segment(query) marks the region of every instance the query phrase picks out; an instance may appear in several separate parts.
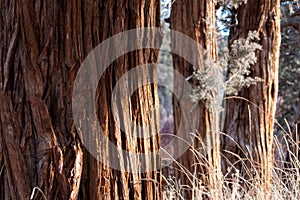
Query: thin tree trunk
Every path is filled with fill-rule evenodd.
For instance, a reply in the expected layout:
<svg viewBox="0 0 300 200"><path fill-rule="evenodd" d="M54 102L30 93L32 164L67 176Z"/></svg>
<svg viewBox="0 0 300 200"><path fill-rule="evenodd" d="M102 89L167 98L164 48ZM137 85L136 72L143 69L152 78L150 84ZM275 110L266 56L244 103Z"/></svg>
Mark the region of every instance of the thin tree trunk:
<svg viewBox="0 0 300 200"><path fill-rule="evenodd" d="M238 24L230 29L229 44L230 46L235 39L246 37L250 31L258 30L260 37L260 43L263 49L257 52L257 63L251 67L252 77L259 77L263 80L252 87L242 89L237 96L242 98L234 98L227 97L225 111L224 133L228 135L223 137L223 150L230 151L234 153L232 154L224 152L225 157L223 165L224 172L232 167L237 169L247 178L258 175L262 189L265 193L267 197L270 193L270 185L272 177L272 170L274 158L273 137L273 127L278 85L278 72L279 58L280 36L280 0L260 0L256 1L247 1L246 5L241 5L238 9L233 11L233 23ZM240 161L245 157L252 160L254 162ZM238 144L237 146L228 136L235 140ZM250 174L256 170L259 174ZM241 156L238 159L234 154ZM237 18L235 22L235 14ZM247 167L249 171L245 170ZM254 171L249 169L255 169Z"/></svg>
<svg viewBox="0 0 300 200"><path fill-rule="evenodd" d="M144 27L159 26L159 0L144 1L132 1L126 0L116 1L91 1L85 0L63 1L34 1L16 0L16 1L0 1L0 95L1 99L0 116L0 199L29 199L34 187L38 187L47 199L160 199L160 171L135 174L113 170L99 162L84 148L77 134L72 115L72 89L77 72L81 64L89 52L98 44L113 35L126 30L138 27ZM157 50L146 49L133 52L123 56L112 64L104 78L100 80L97 95L97 107L99 120L105 133L113 142L121 141L121 145L125 148L131 135L120 135L120 128L114 123L110 106L111 90L122 74L134 66L150 62L154 64L157 60ZM149 85L138 89L131 101L132 110L139 123L144 125L149 123L147 112L158 105L157 85ZM137 139L133 141L139 148L132 151L154 151L159 148L158 137L153 137L146 142ZM34 199L43 199L42 193L35 189ZM144 75L136 74L137 79L142 79ZM158 132L153 128L149 134ZM147 72L155 79L153 72ZM155 123L158 127L158 114Z"/></svg>

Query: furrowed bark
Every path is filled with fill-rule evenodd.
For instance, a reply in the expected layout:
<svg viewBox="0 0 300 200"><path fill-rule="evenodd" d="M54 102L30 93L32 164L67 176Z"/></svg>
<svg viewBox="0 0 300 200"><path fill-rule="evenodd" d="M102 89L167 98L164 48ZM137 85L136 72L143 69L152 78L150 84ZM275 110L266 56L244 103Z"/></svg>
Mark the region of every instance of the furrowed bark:
<svg viewBox="0 0 300 200"><path fill-rule="evenodd" d="M216 191L221 188L218 184L216 171L220 171L220 156L219 152L220 144L219 132L215 128L216 116L205 106L205 102L199 102L200 114L199 112L200 119L194 119L199 121L199 126L198 130L194 130L197 136L194 140L192 147L183 154L178 160L178 161L183 167L176 166L179 170L176 175L179 180L180 178L181 185L193 186L193 178L197 178L199 180L208 188ZM200 44L202 48L197 52L190 52L195 54L199 54L198 66L202 71L206 69L204 64L205 58L216 62L217 56L216 34L215 22L216 18L215 13L215 2L210 0L190 1L177 0L173 5L170 19L171 29L186 34ZM193 66L182 58L173 54L173 61L174 69L180 72L183 76L187 77L191 76L194 70L198 70ZM174 115L174 122L175 134L182 122L179 101L178 97L173 97ZM172 41L172 48L180 47L181 49L185 49L186 44L179 39L173 38ZM174 89L179 94L186 89L175 83L179 80L174 79ZM195 152L192 152L193 149L199 152L207 152L207 155L202 155L207 159L208 162L201 158L195 155ZM190 188L185 191L185 198L190 199L192 198L192 192ZM201 151L204 147L206 151ZM217 194L214 198L219 198ZM217 169L215 171L211 169ZM215 173L209 173L213 171Z"/></svg>
<svg viewBox="0 0 300 200"><path fill-rule="evenodd" d="M227 97L225 111L225 120L223 132L228 135L223 137L223 150L230 151L240 156L239 158L232 154L224 152L225 157L223 165L224 172L232 167L238 169L247 179L258 175L267 199L269 198L272 175L272 169L274 160L273 135L273 129L275 109L278 86L278 72L279 58L280 36L280 1L262 0L256 1L247 1L246 5L242 5L232 14L237 14L237 25L230 28L229 45L236 39L246 37L250 31L258 31L260 36L260 41L258 41L262 46L262 50L257 51L257 63L251 67L252 77L260 77L262 81L248 88L245 88L240 91L237 98L233 97ZM250 169L256 169L259 174L252 174ZM248 158L244 161L245 167L239 159ZM228 136L237 141L237 146ZM255 162L248 162L247 159L253 160Z"/></svg>
<svg viewBox="0 0 300 200"><path fill-rule="evenodd" d="M34 1L16 0L16 1L0 1L0 95L1 99L0 116L0 199L43 199L42 192L47 199L160 199L160 171L149 172L141 174L133 174L113 170L99 162L84 148L77 134L72 115L72 91L75 78L81 64L89 52L100 43L111 36L126 30L141 27L159 27L159 0L123 1L91 1L85 0L65 1ZM106 135L113 141L125 148L135 152L146 151L154 151L159 149L158 136L154 136L147 141L136 139L130 142L133 133L123 134L114 121L110 104L112 90L119 78L136 65L157 62L157 50L147 49L137 51L124 55L113 63L99 83L96 100L99 120ZM141 86L129 102L122 100L123 105L128 105L121 113L131 119L130 113L135 113L139 123L145 125L151 122L147 113L158 105L157 85ZM155 124L158 129L159 115L156 113ZM104 146L100 146L106 156L110 156ZM141 80L144 74L138 73L136 77ZM156 134L158 130L154 129L147 134ZM147 72L155 79L155 72ZM38 187L40 191L32 192L34 187ZM130 149L132 143L139 147Z"/></svg>

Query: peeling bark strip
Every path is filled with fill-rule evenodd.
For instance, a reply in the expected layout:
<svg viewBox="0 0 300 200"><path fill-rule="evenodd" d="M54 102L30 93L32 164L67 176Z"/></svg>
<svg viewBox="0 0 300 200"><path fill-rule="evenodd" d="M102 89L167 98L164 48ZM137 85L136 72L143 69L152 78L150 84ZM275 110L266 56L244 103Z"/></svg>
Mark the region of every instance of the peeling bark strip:
<svg viewBox="0 0 300 200"><path fill-rule="evenodd" d="M35 1L18 0L14 1L0 1L0 95L1 99L0 116L0 200L5 199L19 200L30 199L33 188L38 187L47 199L161 199L160 178L160 172L152 172L141 174L131 174L124 172L115 171L100 163L87 152L82 146L75 131L72 115L72 86L81 63L92 49L106 39L113 35L126 30L138 27L156 27L160 25L159 9L160 5L159 0L139 1L123 0L106 1L102 0L92 1L85 0L63 1ZM138 65L157 62L157 50L146 49L136 51L123 56L114 62L99 83L97 98L97 108L100 123L105 133L111 141L117 143L126 149L138 152L145 152L159 150L158 137L154 137L145 142L132 138L132 133L124 134L114 122L110 105L112 89L120 77L131 68ZM122 111L123 117L133 112L139 124L145 125L150 124L147 113L158 105L157 86L149 85L138 89L136 93L129 102L122 100L123 105L129 106ZM105 156L109 156L109 152L105 152L105 144L98 144ZM36 199L43 199L43 195L39 191L32 196ZM149 130L149 134L156 134L158 130ZM138 79L144 78L141 74L135 74ZM158 114L155 125L158 129ZM154 80L156 74L151 74ZM124 164L123 168L129 167Z"/></svg>
<svg viewBox="0 0 300 200"><path fill-rule="evenodd" d="M272 176L273 156L273 128L275 109L277 94L279 57L280 37L280 0L259 0L255 1L247 1L246 5L242 5L235 11L237 15L238 25L230 29L229 45L236 39L241 38L245 38L250 31L257 30L260 35L260 39L259 43L262 45L262 49L257 54L258 61L251 69L253 77L260 77L263 81L249 88L243 89L238 95L245 99L229 98L226 101L226 117L223 131L236 141L239 145L239 147L234 144L229 137L223 137L223 149L234 153L242 157L253 158L256 163L245 162L248 168L254 168L258 171L258 175L262 181L263 189L267 198L270 193L270 185ZM249 178L255 174L249 174L241 162L239 162L233 165L244 175ZM231 154L224 153L232 164L224 163L224 170L231 166L238 159Z"/></svg>

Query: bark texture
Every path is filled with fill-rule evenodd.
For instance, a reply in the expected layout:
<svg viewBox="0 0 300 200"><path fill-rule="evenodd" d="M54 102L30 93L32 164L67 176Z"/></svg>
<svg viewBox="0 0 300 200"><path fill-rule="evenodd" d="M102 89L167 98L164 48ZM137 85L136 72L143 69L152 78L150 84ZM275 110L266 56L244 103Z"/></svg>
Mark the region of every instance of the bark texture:
<svg viewBox="0 0 300 200"><path fill-rule="evenodd" d="M0 1L0 95L1 99L0 116L0 199L7 200L29 199L34 187L38 187L40 191L35 190L33 199L43 199L42 192L47 199L160 199L160 175L157 171L141 174L131 174L110 169L97 161L83 146L77 135L72 116L72 89L76 74L81 64L89 52L99 43L113 35L132 28L141 27L159 26L159 0L140 1L122 0L105 1L101 0L93 1L85 0L63 1L54 0L44 1L38 0L34 1L16 0L16 1ZM120 128L114 122L110 106L111 92L118 79L127 71L137 65L157 62L157 50L146 49L137 51L124 55L113 63L99 83L96 100L99 120L105 133L111 141L119 144L125 149L129 149L128 145L134 143L137 147L130 150L137 152L155 151L159 148L158 137L153 137L145 141L134 139L129 143L132 134L121 133ZM156 85L148 85L138 89L129 102L122 99L125 105L132 105L123 111L133 113L139 124L147 125L151 119L147 113L158 104L157 89ZM136 74L137 79L143 79L142 75ZM148 134L158 132L154 129ZM151 77L156 78L150 70Z"/></svg>
<svg viewBox="0 0 300 200"><path fill-rule="evenodd" d="M260 42L262 49L257 52L257 63L252 66L250 74L254 77L259 77L263 80L252 87L242 89L238 95L240 98L234 98L227 97L225 111L224 133L228 135L237 142L238 146L227 136L223 137L223 148L225 157L223 165L224 172L232 167L237 169L247 178L253 177L258 174L263 186L263 190L267 197L270 189L269 185L271 181L274 158L273 145L273 128L275 109L278 87L278 74L279 58L280 36L280 0L259 0L255 1L250 1L233 11L233 23L237 25L230 28L229 45L236 39L246 37L250 31L258 30L260 37ZM251 163L246 160L243 164L240 160L246 157L255 161ZM256 169L258 173L253 175L254 171L249 169ZM235 154L226 153L226 151L230 151ZM236 155L240 156L239 159Z"/></svg>
<svg viewBox="0 0 300 200"><path fill-rule="evenodd" d="M183 166L177 167L179 170L176 175L182 185L193 186L193 175L199 178L205 186L212 189L217 187L215 177L208 173L208 167L215 168L220 165L220 160L218 156L219 148L219 138L218 133L211 131L212 129L214 118L213 114L206 108L204 102L200 102L199 105L200 110L199 119L193 119L195 120L199 120L199 129L194 131L197 135L190 149L185 152L177 161ZM196 52L190 52L193 54L199 54L198 66L200 70L205 70L204 61L207 57L214 61L217 59L217 50L215 28L215 5L213 0L193 0L191 1L177 0L173 5L170 19L171 29L185 34L199 43L203 47ZM193 71L198 69L197 66L193 66L178 55L173 54L173 63L174 69L180 72L183 76L188 77L192 75ZM174 117L174 134L178 129L180 125L185 123L181 121L181 112L179 103L180 99L185 97L177 96L179 97L173 97ZM172 38L171 48L175 48L179 46L183 51L189 51L187 44L179 38ZM174 78L174 90L181 95L185 88L176 83L179 81ZM206 151L199 151L203 148L203 144L207 146L207 151L207 155L196 156L191 150L196 150L202 153ZM185 199L192 199L192 191L188 188L185 192Z"/></svg>

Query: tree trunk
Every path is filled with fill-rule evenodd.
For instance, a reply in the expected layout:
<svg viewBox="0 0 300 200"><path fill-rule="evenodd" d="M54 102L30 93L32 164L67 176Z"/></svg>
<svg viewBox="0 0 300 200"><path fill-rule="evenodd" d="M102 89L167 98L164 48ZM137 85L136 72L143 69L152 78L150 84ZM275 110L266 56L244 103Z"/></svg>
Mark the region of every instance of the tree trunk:
<svg viewBox="0 0 300 200"><path fill-rule="evenodd" d="M177 0L173 5L170 19L171 29L185 34L199 43L201 47L197 52L189 52L192 54L199 55L198 66L193 66L188 62L176 54L173 54L173 63L174 69L181 73L183 76L187 77L191 76L194 71L199 69L203 71L205 68L204 63L205 59L210 59L216 62L217 54L215 19L215 5L213 0L193 0L191 1ZM193 130L197 135L190 149L185 152L178 160L181 166L177 166L179 170L176 176L180 181L181 185L193 186L200 188L197 181L193 183L193 177L201 180L205 187L212 189L220 189L217 184L218 182L215 175L209 173L211 169L216 169L220 166L219 147L219 132L216 130L213 131L214 127L213 123L216 122L216 116L205 106L205 102L199 102L199 113L200 119L193 119L198 121L199 126L198 130ZM174 122L174 126L175 134L178 130L180 125L184 123L181 118L180 98L185 98L178 95L177 97L173 96ZM179 47L184 50L187 45L179 38L172 38L171 46L174 49ZM182 94L186 89L179 84L175 76L174 81L174 91L178 91L176 93ZM192 199L192 192L190 188L185 191L185 199ZM208 156L204 155L204 159L200 156L196 156L194 150L201 152L206 152ZM203 148L206 150L201 151Z"/></svg>
<svg viewBox="0 0 300 200"><path fill-rule="evenodd" d="M32 1L18 0L16 1L1 1L0 6L1 13L0 24L0 94L1 98L0 117L0 199L30 199L31 193L35 199L94 199L160 199L160 172L131 173L114 170L101 163L86 150L79 139L72 115L72 91L75 78L81 64L89 52L96 46L106 39L113 35L132 28L159 26L159 0L141 1L120 0L106 1L101 0L93 1L84 0L66 1ZM123 74L134 66L157 61L157 50L146 49L129 53L116 60L107 71L99 83L96 98L97 113L104 132L111 141L126 149L136 152L151 152L159 149L158 137L154 136L146 141L131 138L133 133L121 133L120 128L114 121L110 104L112 89ZM122 104L132 106L121 111L135 114L128 119L124 117L119 119L123 124L135 116L138 123L144 126L150 123L149 110L153 109L158 105L157 86L149 84L138 89L128 103L128 99L120 99ZM139 81L146 75L137 73L136 77ZM154 124L158 127L158 116L156 110ZM148 75L155 79L154 71L147 71ZM157 133L156 129L152 128L148 134ZM137 145L131 150L127 144ZM105 153L104 147L97 145ZM124 164L123 168L129 167ZM38 186L39 190L33 188Z"/></svg>
<svg viewBox="0 0 300 200"><path fill-rule="evenodd" d="M223 164L224 171L233 167L237 169L247 178L251 178L257 175L261 181L262 189L266 195L270 195L270 185L272 176L273 158L273 127L278 85L278 71L280 38L280 0L260 0L256 1L247 1L246 5L241 5L237 10L233 9L233 23L237 25L230 28L229 45L236 39L246 37L250 31L258 31L260 38L259 42L262 46L262 50L257 52L257 63L251 67L252 77L260 77L262 81L250 87L241 90L238 95L241 98L227 97L225 111L224 133L228 135L223 137L223 141L222 149L225 150L224 154L226 158ZM250 162L240 160L246 157L252 161ZM238 145L235 144L228 136L235 140ZM256 170L259 174L250 174ZM237 154L241 158L236 158ZM229 151L235 154L227 153Z"/></svg>

